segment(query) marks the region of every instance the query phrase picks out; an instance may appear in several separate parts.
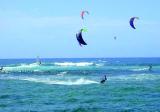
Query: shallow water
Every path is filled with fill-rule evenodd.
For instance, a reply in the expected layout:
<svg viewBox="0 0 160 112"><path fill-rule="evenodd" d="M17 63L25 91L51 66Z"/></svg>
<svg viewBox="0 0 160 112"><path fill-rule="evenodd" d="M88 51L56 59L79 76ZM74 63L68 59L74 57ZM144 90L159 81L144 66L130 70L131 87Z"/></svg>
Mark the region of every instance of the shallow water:
<svg viewBox="0 0 160 112"><path fill-rule="evenodd" d="M126 58L108 59L102 58L104 59L42 59L42 65L37 65L33 59L6 60L0 60L1 63L4 67L0 74L0 111L3 112L136 112L140 112L144 111L153 112L159 112L160 110L160 58ZM104 74L107 74L107 82L104 84L98 84ZM152 65L152 69L153 70L149 71L149 65Z"/></svg>

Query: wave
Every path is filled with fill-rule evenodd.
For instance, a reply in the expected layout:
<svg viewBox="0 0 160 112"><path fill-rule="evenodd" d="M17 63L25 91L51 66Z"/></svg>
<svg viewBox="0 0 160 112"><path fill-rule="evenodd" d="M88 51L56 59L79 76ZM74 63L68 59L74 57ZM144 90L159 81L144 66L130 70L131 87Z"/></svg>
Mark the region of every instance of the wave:
<svg viewBox="0 0 160 112"><path fill-rule="evenodd" d="M66 79L57 79L53 77L47 77L49 78L44 77L40 77L36 76L38 77L32 76L33 77L25 76L10 76L2 75L0 78L0 79L15 80L21 80L33 82L40 83L57 85L85 85L92 84L96 84L100 83L92 80L91 80L83 78L75 79L68 79L70 78Z"/></svg>
<svg viewBox="0 0 160 112"><path fill-rule="evenodd" d="M75 63L71 62L62 62L64 63L55 62L54 64L57 66L90 66L94 64L95 63L89 62L79 62Z"/></svg>
<svg viewBox="0 0 160 112"><path fill-rule="evenodd" d="M150 69L146 67L147 68L143 67L145 68L137 68L131 70L136 72L137 71L148 71Z"/></svg>
<svg viewBox="0 0 160 112"><path fill-rule="evenodd" d="M5 74L12 73L22 73L26 74L31 73L35 73L35 74L39 73L52 74L63 75L66 73L63 73L57 74L57 71L62 71L60 72L67 71L101 71L111 73L139 73L154 72L160 72L160 67L158 66L152 66L152 71L150 70L149 72L149 67L147 66L141 66L135 65L131 66L125 65L105 65L104 63L88 62L56 62L52 63L44 63L41 65L36 64L38 63L26 64L21 64L12 66L10 65L3 67L3 69L4 70L0 71L0 74L7 73Z"/></svg>
<svg viewBox="0 0 160 112"><path fill-rule="evenodd" d="M98 62L102 62L105 63L109 61L104 60L98 60Z"/></svg>
<svg viewBox="0 0 160 112"><path fill-rule="evenodd" d="M63 72L61 72L56 75L59 76L63 76L68 73L65 71Z"/></svg>
<svg viewBox="0 0 160 112"><path fill-rule="evenodd" d="M31 63L33 64L23 64L12 66L10 66L4 67L3 71L4 70L10 70L23 69L35 68L41 66L36 63Z"/></svg>
<svg viewBox="0 0 160 112"><path fill-rule="evenodd" d="M10 74L11 75L1 74L0 76L0 80L22 80L37 83L49 84L58 85L83 85L94 84L98 84L101 79L102 76L98 75L94 76L86 76L68 75L64 75L65 74L67 74L67 72L60 72L60 74L63 74L63 75L16 75ZM111 75L111 74L107 76L107 83L120 81L125 82L133 82L149 81L160 80L160 75L150 74L141 74L123 75Z"/></svg>
<svg viewBox="0 0 160 112"><path fill-rule="evenodd" d="M94 64L99 67L101 67L105 65L102 63L97 63L99 64Z"/></svg>

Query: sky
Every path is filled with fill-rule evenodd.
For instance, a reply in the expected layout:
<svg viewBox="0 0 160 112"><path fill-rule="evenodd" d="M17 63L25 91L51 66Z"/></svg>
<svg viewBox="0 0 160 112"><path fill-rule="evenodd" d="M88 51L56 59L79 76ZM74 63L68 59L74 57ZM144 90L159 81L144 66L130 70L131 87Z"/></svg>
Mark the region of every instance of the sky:
<svg viewBox="0 0 160 112"><path fill-rule="evenodd" d="M42 58L87 58L114 57L112 58L121 57L160 57L160 43L160 13L159 15L160 8L160 0L93 0L0 0L0 58L34 58L38 56ZM77 41L75 36L78 31L84 27L88 28L88 32L83 33L83 37L88 45L86 46L80 47ZM141 18L135 21L136 30L132 29L129 24L129 19L135 16ZM87 10L90 14L85 16L84 20L81 19L80 14L82 10ZM116 35L117 40L113 40Z"/></svg>

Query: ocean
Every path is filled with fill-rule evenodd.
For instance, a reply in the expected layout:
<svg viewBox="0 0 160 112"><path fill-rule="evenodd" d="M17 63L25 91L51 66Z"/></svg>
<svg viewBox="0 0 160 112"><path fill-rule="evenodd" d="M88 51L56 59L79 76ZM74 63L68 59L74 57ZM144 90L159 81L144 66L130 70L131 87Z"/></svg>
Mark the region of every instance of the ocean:
<svg viewBox="0 0 160 112"><path fill-rule="evenodd" d="M0 65L4 67L0 72L0 112L160 112L160 58L66 58L62 59L41 59L42 64L40 65L36 64L36 59L0 59ZM104 84L100 84L101 79L105 75L107 76L107 80Z"/></svg>

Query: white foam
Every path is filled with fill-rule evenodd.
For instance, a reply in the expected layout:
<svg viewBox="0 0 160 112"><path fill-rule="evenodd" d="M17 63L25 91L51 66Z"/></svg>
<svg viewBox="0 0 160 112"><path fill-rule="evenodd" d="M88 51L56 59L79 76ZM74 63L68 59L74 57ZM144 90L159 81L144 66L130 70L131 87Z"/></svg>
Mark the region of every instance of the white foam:
<svg viewBox="0 0 160 112"><path fill-rule="evenodd" d="M75 79L69 79L61 80L63 79L59 80L61 79L56 79L52 77L47 78L41 77L36 77L22 76L17 77L19 76L8 76L10 77L4 76L6 77L1 77L0 79L8 79L19 80L23 80L32 82L41 83L48 84L63 85L84 85L91 84L95 84L100 83L92 80L85 79L83 78L77 79L73 80Z"/></svg>
<svg viewBox="0 0 160 112"><path fill-rule="evenodd" d="M62 62L64 63L55 62L54 64L58 66L90 66L94 64L91 62L81 62L77 63L69 62Z"/></svg>
<svg viewBox="0 0 160 112"><path fill-rule="evenodd" d="M61 72L56 75L58 76L63 76L68 73L64 71L65 72Z"/></svg>
<svg viewBox="0 0 160 112"><path fill-rule="evenodd" d="M146 68L135 68L137 69L133 69L131 70L136 72L137 71L145 71L150 69Z"/></svg>
<svg viewBox="0 0 160 112"><path fill-rule="evenodd" d="M31 68L41 66L36 63L31 63L33 64L22 64L19 66L16 67L23 68Z"/></svg>
<svg viewBox="0 0 160 112"><path fill-rule="evenodd" d="M66 85L83 85L97 83L99 82L94 81L81 78L82 79L72 80L56 80L44 79L30 78L25 78L24 80L35 82L43 83L47 84L51 84Z"/></svg>
<svg viewBox="0 0 160 112"><path fill-rule="evenodd" d="M23 64L16 66L11 67L13 66L10 67L4 67L4 71L10 71L23 70L34 68L36 68L40 66L41 65L36 64L38 63L33 63L31 64Z"/></svg>
<svg viewBox="0 0 160 112"><path fill-rule="evenodd" d="M105 65L101 63L95 65L99 67L103 66Z"/></svg>
<svg viewBox="0 0 160 112"><path fill-rule="evenodd" d="M102 60L97 60L100 62L106 63L108 61Z"/></svg>

